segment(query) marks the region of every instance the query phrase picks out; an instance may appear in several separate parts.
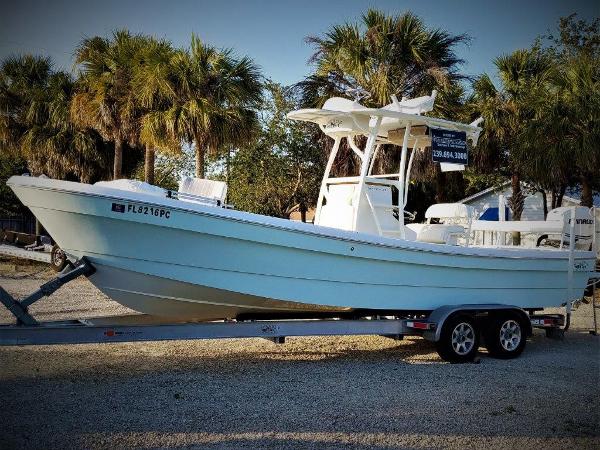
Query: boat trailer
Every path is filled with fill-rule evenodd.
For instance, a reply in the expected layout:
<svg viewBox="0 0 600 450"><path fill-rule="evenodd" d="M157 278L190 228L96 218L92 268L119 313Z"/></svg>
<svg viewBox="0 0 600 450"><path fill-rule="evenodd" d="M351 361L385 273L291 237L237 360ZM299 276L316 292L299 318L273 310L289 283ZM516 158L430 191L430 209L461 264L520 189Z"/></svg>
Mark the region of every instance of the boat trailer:
<svg viewBox="0 0 600 450"><path fill-rule="evenodd" d="M467 305L450 305L441 307L427 314L406 317L390 316L370 316L358 319L316 319L262 320L206 322L177 322L168 318L136 314L121 316L112 316L88 319L43 322L35 319L28 310L29 306L43 298L49 296L64 285L81 276L90 276L96 270L86 257L68 265L59 275L22 300L17 300L0 286L0 302L15 316L16 324L0 325L0 346L64 344L105 343L232 338L264 338L280 344L289 336L379 335L399 340L406 336L420 336L437 343L444 338L444 326L452 318L462 314L478 316L511 312L515 318L528 318L522 321L527 336L531 335L533 328L545 329L547 337L562 338L568 325L563 314L529 314L518 307L495 304Z"/></svg>

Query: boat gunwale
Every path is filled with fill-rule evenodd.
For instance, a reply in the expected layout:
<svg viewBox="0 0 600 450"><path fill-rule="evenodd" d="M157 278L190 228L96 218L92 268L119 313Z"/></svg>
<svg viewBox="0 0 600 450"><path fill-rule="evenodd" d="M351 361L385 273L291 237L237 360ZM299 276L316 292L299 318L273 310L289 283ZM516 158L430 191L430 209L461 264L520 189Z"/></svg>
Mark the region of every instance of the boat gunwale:
<svg viewBox="0 0 600 450"><path fill-rule="evenodd" d="M397 239L379 236L304 223L295 223L287 219L268 216L237 210L233 210L189 202L185 202L188 207L172 204L180 200L166 197L162 198L148 193L122 190L54 179L23 176L13 176L7 180L6 185L62 193L121 201L128 201L169 208L176 211L254 225L262 226L279 230L358 244L371 245L390 249L432 253L450 256L465 257L494 258L514 260L569 260L569 250L535 248L535 249L453 246ZM583 260L595 259L594 251L574 250L574 259ZM84 190L60 186L52 186L44 183L75 185L83 186ZM96 190L101 192L88 192L84 189ZM286 222L281 224L272 223L268 221ZM235 217L235 215L245 215L250 217ZM35 182L25 183L19 181L25 180ZM269 219L267 222L258 218ZM258 219L252 221L253 216Z"/></svg>

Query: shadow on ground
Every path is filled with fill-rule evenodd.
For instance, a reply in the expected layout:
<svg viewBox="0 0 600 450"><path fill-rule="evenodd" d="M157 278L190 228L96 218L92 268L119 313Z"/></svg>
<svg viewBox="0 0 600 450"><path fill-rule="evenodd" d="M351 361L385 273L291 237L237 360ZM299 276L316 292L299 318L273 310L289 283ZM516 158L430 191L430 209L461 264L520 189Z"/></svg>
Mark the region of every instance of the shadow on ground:
<svg viewBox="0 0 600 450"><path fill-rule="evenodd" d="M296 338L281 346L260 339L64 346L10 347L0 349L0 393L4 414L0 447L93 447L304 448L339 448L349 446L383 448L471 447L478 446L509 447L542 446L549 448L592 447L598 444L599 339L583 333L570 333L564 341L551 341L537 333L520 359L503 362L483 356L481 364L453 365L440 362L431 343L420 339L396 341L379 337Z"/></svg>

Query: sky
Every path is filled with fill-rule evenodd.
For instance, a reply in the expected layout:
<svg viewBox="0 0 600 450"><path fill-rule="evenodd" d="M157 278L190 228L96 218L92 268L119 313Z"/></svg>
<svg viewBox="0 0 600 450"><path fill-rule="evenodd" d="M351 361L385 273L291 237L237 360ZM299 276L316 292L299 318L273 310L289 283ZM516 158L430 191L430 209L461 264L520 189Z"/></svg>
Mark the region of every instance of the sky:
<svg viewBox="0 0 600 450"><path fill-rule="evenodd" d="M494 75L493 59L501 54L530 46L536 37L556 28L559 18L574 13L588 20L600 16L600 2L592 0L502 0L492 1L453 0L439 1L419 0L343 1L337 0L313 1L309 0L247 1L234 0L192 1L177 0L165 1L95 0L63 1L2 0L0 20L0 60L11 54L33 53L51 56L57 69L73 70L73 50L83 38L97 35L109 36L113 30L122 28L170 40L177 47L188 47L192 32L214 46L232 48L239 55L247 55L254 59L267 77L284 84L291 84L299 81L311 71L307 61L314 49L304 41L307 35L321 35L334 24L356 21L370 6L394 14L410 10L420 16L429 27L442 28L454 34L467 33L471 38L470 44L457 48L458 56L465 60L462 73L472 76L485 72Z"/></svg>

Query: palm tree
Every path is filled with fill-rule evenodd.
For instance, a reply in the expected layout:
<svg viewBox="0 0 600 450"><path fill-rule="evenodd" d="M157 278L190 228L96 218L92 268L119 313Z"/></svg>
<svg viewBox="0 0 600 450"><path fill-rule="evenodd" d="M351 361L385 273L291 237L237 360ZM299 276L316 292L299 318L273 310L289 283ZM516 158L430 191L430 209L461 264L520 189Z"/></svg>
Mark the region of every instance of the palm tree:
<svg viewBox="0 0 600 450"><path fill-rule="evenodd" d="M177 50L171 59L170 69L164 91L167 95L168 107L164 110L155 112L146 118L145 128L157 136L166 130L170 136L167 142L159 143L162 147L172 145L173 141L182 141L195 144L196 177L205 177L206 154L214 155L230 146L236 146L246 143L257 129L256 107L261 99L262 89L258 67L248 58L235 59L230 50L218 50L203 43L197 36L193 35L190 50Z"/></svg>
<svg viewBox="0 0 600 450"><path fill-rule="evenodd" d="M600 121L600 17L589 21L578 19L576 13L560 19L556 32L546 37L550 42L549 50L554 57L557 68L557 75L553 80L555 94L547 110L548 130L557 128L560 132L560 142L564 143L564 152L572 163L570 167L571 173L576 179L571 183L581 185L581 204L591 207L593 202L592 190L600 191L600 151L598 146Z"/></svg>
<svg viewBox="0 0 600 450"><path fill-rule="evenodd" d="M0 69L0 142L4 150L16 153L21 153L22 137L33 124L45 115L44 110L46 89L51 72L51 63L49 59L27 55L23 56L10 57L2 61L2 65Z"/></svg>
<svg viewBox="0 0 600 450"><path fill-rule="evenodd" d="M581 198L581 205L589 207L593 206L593 189L600 189L599 173L600 173L600 120L600 56L591 54L580 53L565 60L561 61L561 69L557 81L560 99L560 106L553 117L558 121L568 117L568 124L563 129L565 151L569 154L573 161L580 179L582 189Z"/></svg>
<svg viewBox="0 0 600 450"><path fill-rule="evenodd" d="M26 159L30 170L37 174L46 174L54 178L64 178L71 174L86 183L102 169L105 162L102 143L98 135L91 130L77 127L70 121L69 110L70 101L74 90L74 82L69 74L62 72L53 72L50 59L28 55L9 58L3 61L0 72L0 144L6 150Z"/></svg>
<svg viewBox="0 0 600 450"><path fill-rule="evenodd" d="M527 155L520 151L520 147L526 144L526 127L536 118L536 104L532 100L543 98L547 93L547 87L553 73L553 67L551 59L537 48L526 50L518 50L509 55L499 56L494 62L498 70L501 88L497 89L490 77L484 74L473 83L473 95L470 102L475 114L483 116L485 125L475 156L476 164L488 170L501 170L511 177L512 194L508 201L514 220L520 220L524 203L524 196L521 188L522 164ZM534 147L541 151L540 142L530 142L529 148ZM513 236L513 243L519 245L520 235L516 232Z"/></svg>
<svg viewBox="0 0 600 450"><path fill-rule="evenodd" d="M463 61L454 53L457 46L468 41L467 35L453 35L443 30L430 28L418 17L410 12L399 15L389 16L379 11L371 9L361 16L360 22L333 26L323 37L311 36L306 40L317 49L309 61L316 66L313 74L298 84L305 106L321 107L327 98L334 96L346 96L349 89L367 91L370 96L361 101L369 106L381 107L391 102L391 94L400 97L412 97L431 93L434 88L438 90L435 113L439 116L451 118L456 106L462 104L462 90L458 82L464 78L458 70ZM332 172L339 175L349 175L358 171L357 160L353 152L343 143ZM420 180L436 181L438 201L444 200L445 175L429 163L418 166L415 174ZM398 155L396 149L383 147L377 163L384 167L398 167Z"/></svg>
<svg viewBox="0 0 600 450"><path fill-rule="evenodd" d="M17 158L26 160L29 170L36 174L46 174L54 178L64 178L68 175L73 175L86 183L103 166L102 147L99 137L91 130L79 128L72 124L68 112L74 84L70 76L63 72L53 72L50 59L26 55L6 58L0 66L0 145L3 150ZM36 218L36 234L41 234L41 227Z"/></svg>
<svg viewBox="0 0 600 450"><path fill-rule="evenodd" d="M132 84L133 70L137 55L145 44L145 38L139 35L131 35L128 31L122 30L114 33L111 40L98 37L84 39L76 50L75 61L80 67L79 89L73 98L71 108L71 119L77 124L95 129L106 140L114 142L113 179L119 179L122 175L123 144L135 145L139 136L139 113Z"/></svg>
<svg viewBox="0 0 600 450"><path fill-rule="evenodd" d="M148 38L138 54L134 64L132 83L135 96L135 100L138 104L141 116L139 134L139 141L145 148L144 178L147 183L154 184L155 180L155 149L179 150L179 144L176 140L171 138L163 122L155 120L172 105L172 100L175 96L175 84L171 69L171 63L175 53L170 43L164 40L157 40L153 38Z"/></svg>
<svg viewBox="0 0 600 450"><path fill-rule="evenodd" d="M469 40L466 35L452 35L443 30L428 28L420 18L409 12L394 16L388 16L379 11L371 9L361 17L361 23L336 25L322 37L309 36L306 40L317 48L309 62L316 65L315 73L297 85L302 89L305 103L314 106L321 106L326 99L335 95L344 95L348 89L361 89L369 92L371 97L365 101L372 106L380 107L390 102L390 95L410 97L430 93L432 89L447 87L464 78L457 70L463 61L454 54L456 46Z"/></svg>

